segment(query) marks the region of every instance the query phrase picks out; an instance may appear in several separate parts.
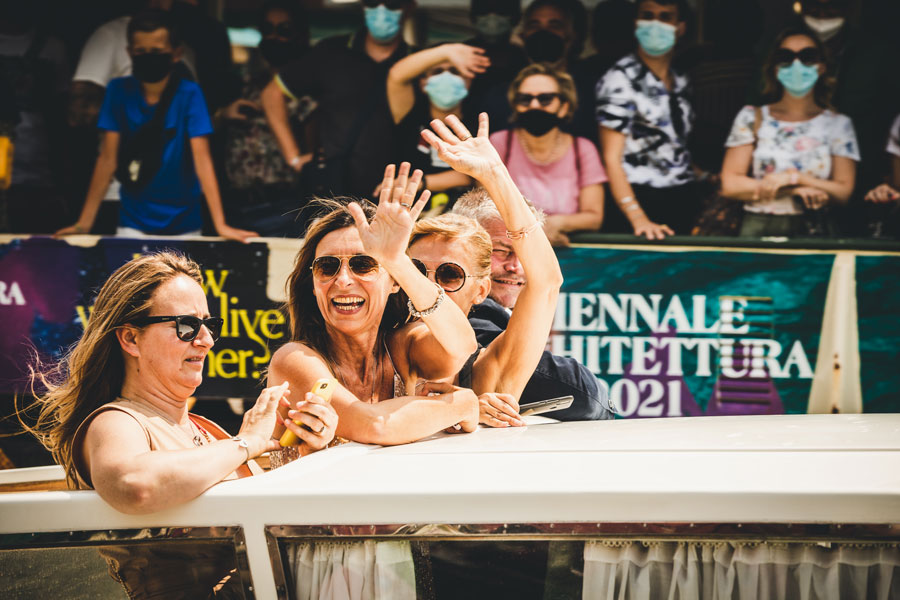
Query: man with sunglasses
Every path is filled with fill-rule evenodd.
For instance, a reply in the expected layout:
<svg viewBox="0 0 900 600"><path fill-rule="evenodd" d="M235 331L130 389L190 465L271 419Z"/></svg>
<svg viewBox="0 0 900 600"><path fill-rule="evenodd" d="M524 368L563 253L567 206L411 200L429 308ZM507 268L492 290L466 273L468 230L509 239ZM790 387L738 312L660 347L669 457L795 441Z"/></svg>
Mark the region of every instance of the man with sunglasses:
<svg viewBox="0 0 900 600"><path fill-rule="evenodd" d="M687 78L671 68L676 40L684 34L687 6L685 0L641 0L637 6L635 33L638 43L637 51L620 59L597 84L597 118L603 155L613 199L619 210L607 210L607 229L633 230L634 234L653 240L676 234L687 235L693 225L699 208L699 197L687 144L692 117Z"/></svg>
<svg viewBox="0 0 900 600"><path fill-rule="evenodd" d="M386 152L392 149L394 128L386 103L385 83L389 69L397 61L411 52L402 38L403 24L414 8L414 0L362 0L366 27L354 33L325 39L303 57L283 67L262 92L261 101L265 114L286 162L299 172L309 159L302 156L288 119L285 98L311 97L318 103L319 129L323 134L319 142L315 187L336 194L370 196L381 178Z"/></svg>
<svg viewBox="0 0 900 600"><path fill-rule="evenodd" d="M473 307L468 318L479 344L486 347L506 329L517 300L526 280L522 266L507 236L504 221L489 195L483 188L476 188L461 197L450 212L476 220L490 235L493 248L491 259L491 290L487 299ZM560 356L544 351L519 400L523 404L570 394L575 399L569 408L551 413L553 418L563 421L602 420L613 418L607 394L598 384L596 377L583 365L574 359ZM440 283L439 273L435 273L436 280ZM436 269L441 270L445 264Z"/></svg>

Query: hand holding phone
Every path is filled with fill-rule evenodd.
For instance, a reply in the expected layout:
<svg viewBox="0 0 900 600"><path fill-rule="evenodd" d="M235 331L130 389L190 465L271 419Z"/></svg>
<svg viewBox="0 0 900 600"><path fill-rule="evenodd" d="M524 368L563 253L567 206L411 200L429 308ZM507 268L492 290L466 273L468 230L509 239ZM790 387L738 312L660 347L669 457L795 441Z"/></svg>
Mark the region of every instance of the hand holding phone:
<svg viewBox="0 0 900 600"><path fill-rule="evenodd" d="M564 409L570 407L574 400L572 395L564 396L520 405L520 416L536 415Z"/></svg>
<svg viewBox="0 0 900 600"><path fill-rule="evenodd" d="M322 398L326 403L330 402L333 391L337 383L336 379L332 378L321 378L316 381L309 392ZM281 447L286 447L298 443L299 439L292 431L286 429L279 441ZM309 427L300 421L295 419L294 423L310 431L312 431Z"/></svg>

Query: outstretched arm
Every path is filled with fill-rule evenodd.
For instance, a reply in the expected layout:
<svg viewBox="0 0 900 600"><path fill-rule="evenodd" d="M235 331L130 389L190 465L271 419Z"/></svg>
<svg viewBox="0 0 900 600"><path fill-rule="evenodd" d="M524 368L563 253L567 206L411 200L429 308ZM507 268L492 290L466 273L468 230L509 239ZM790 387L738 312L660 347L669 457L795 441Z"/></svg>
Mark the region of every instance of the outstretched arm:
<svg viewBox="0 0 900 600"><path fill-rule="evenodd" d="M444 384L431 384L430 388L420 393L436 392L435 396L405 396L373 402L371 398L359 398L339 383L333 393L331 403L338 415L337 436L362 443L393 445L412 442L457 424L465 431L473 431L478 425L478 400L472 391ZM289 381L292 389L307 390L317 379L334 376L323 359L309 348L299 343L290 343L279 349L273 356L269 371L269 383ZM277 428L275 435L280 436L283 429Z"/></svg>
<svg viewBox="0 0 900 600"><path fill-rule="evenodd" d="M416 310L427 313L429 308L436 307L433 311L420 317L426 326L409 327L404 330L411 378L439 379L456 374L477 347L475 336L465 314L432 282L415 267L406 252L413 226L431 194L426 190L415 202L415 195L423 173L418 169L409 177L410 163L402 163L395 181L393 164L386 168L377 211L372 223L368 223L361 208L353 202L348 207L354 219L366 252L379 262L408 296Z"/></svg>
<svg viewBox="0 0 900 600"><path fill-rule="evenodd" d="M526 280L507 328L476 361L473 373L473 386L476 392L500 392L519 396L537 365L549 334L563 277L556 256L538 220L515 185L508 171L488 138L489 126L487 114L479 115L479 132L474 138L455 116L447 117L446 122L436 120L431 123L433 131L422 132L425 139L438 150L440 157L456 170L467 174L480 182L493 200L507 228L507 235L522 265Z"/></svg>

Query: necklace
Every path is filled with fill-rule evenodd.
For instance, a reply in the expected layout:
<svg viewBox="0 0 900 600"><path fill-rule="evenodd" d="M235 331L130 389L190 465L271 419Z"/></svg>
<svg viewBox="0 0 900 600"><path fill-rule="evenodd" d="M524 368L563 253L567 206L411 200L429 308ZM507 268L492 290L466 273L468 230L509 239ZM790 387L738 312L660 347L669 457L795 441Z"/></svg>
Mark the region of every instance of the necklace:
<svg viewBox="0 0 900 600"><path fill-rule="evenodd" d="M207 443L211 443L211 439L206 429L197 423L191 418L189 416L189 424L192 426L191 429L196 429L198 433L193 436L193 444L198 447L203 445L203 439L204 437ZM202 433L203 438L200 437Z"/></svg>

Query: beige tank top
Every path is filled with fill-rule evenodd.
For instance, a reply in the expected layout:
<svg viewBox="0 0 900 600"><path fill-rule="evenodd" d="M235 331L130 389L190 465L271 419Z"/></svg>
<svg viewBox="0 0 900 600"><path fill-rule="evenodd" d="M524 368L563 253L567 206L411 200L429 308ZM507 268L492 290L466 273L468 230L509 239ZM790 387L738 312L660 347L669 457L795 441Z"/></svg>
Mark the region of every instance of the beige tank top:
<svg viewBox="0 0 900 600"><path fill-rule="evenodd" d="M76 431L73 447L73 459L76 472L84 487L93 488L86 466L81 461L82 454L81 449L85 434L91 421L100 413L109 410L115 410L123 412L135 419L142 428L151 451L162 450L177 450L196 448L195 439L199 439L200 446L222 439L229 439L231 436L215 423L203 417L189 413L189 417L196 426L191 429L200 435L196 438L174 422L168 415L147 404L120 398L115 401L99 407L84 420ZM261 473L262 469L252 459L224 479L229 480Z"/></svg>

